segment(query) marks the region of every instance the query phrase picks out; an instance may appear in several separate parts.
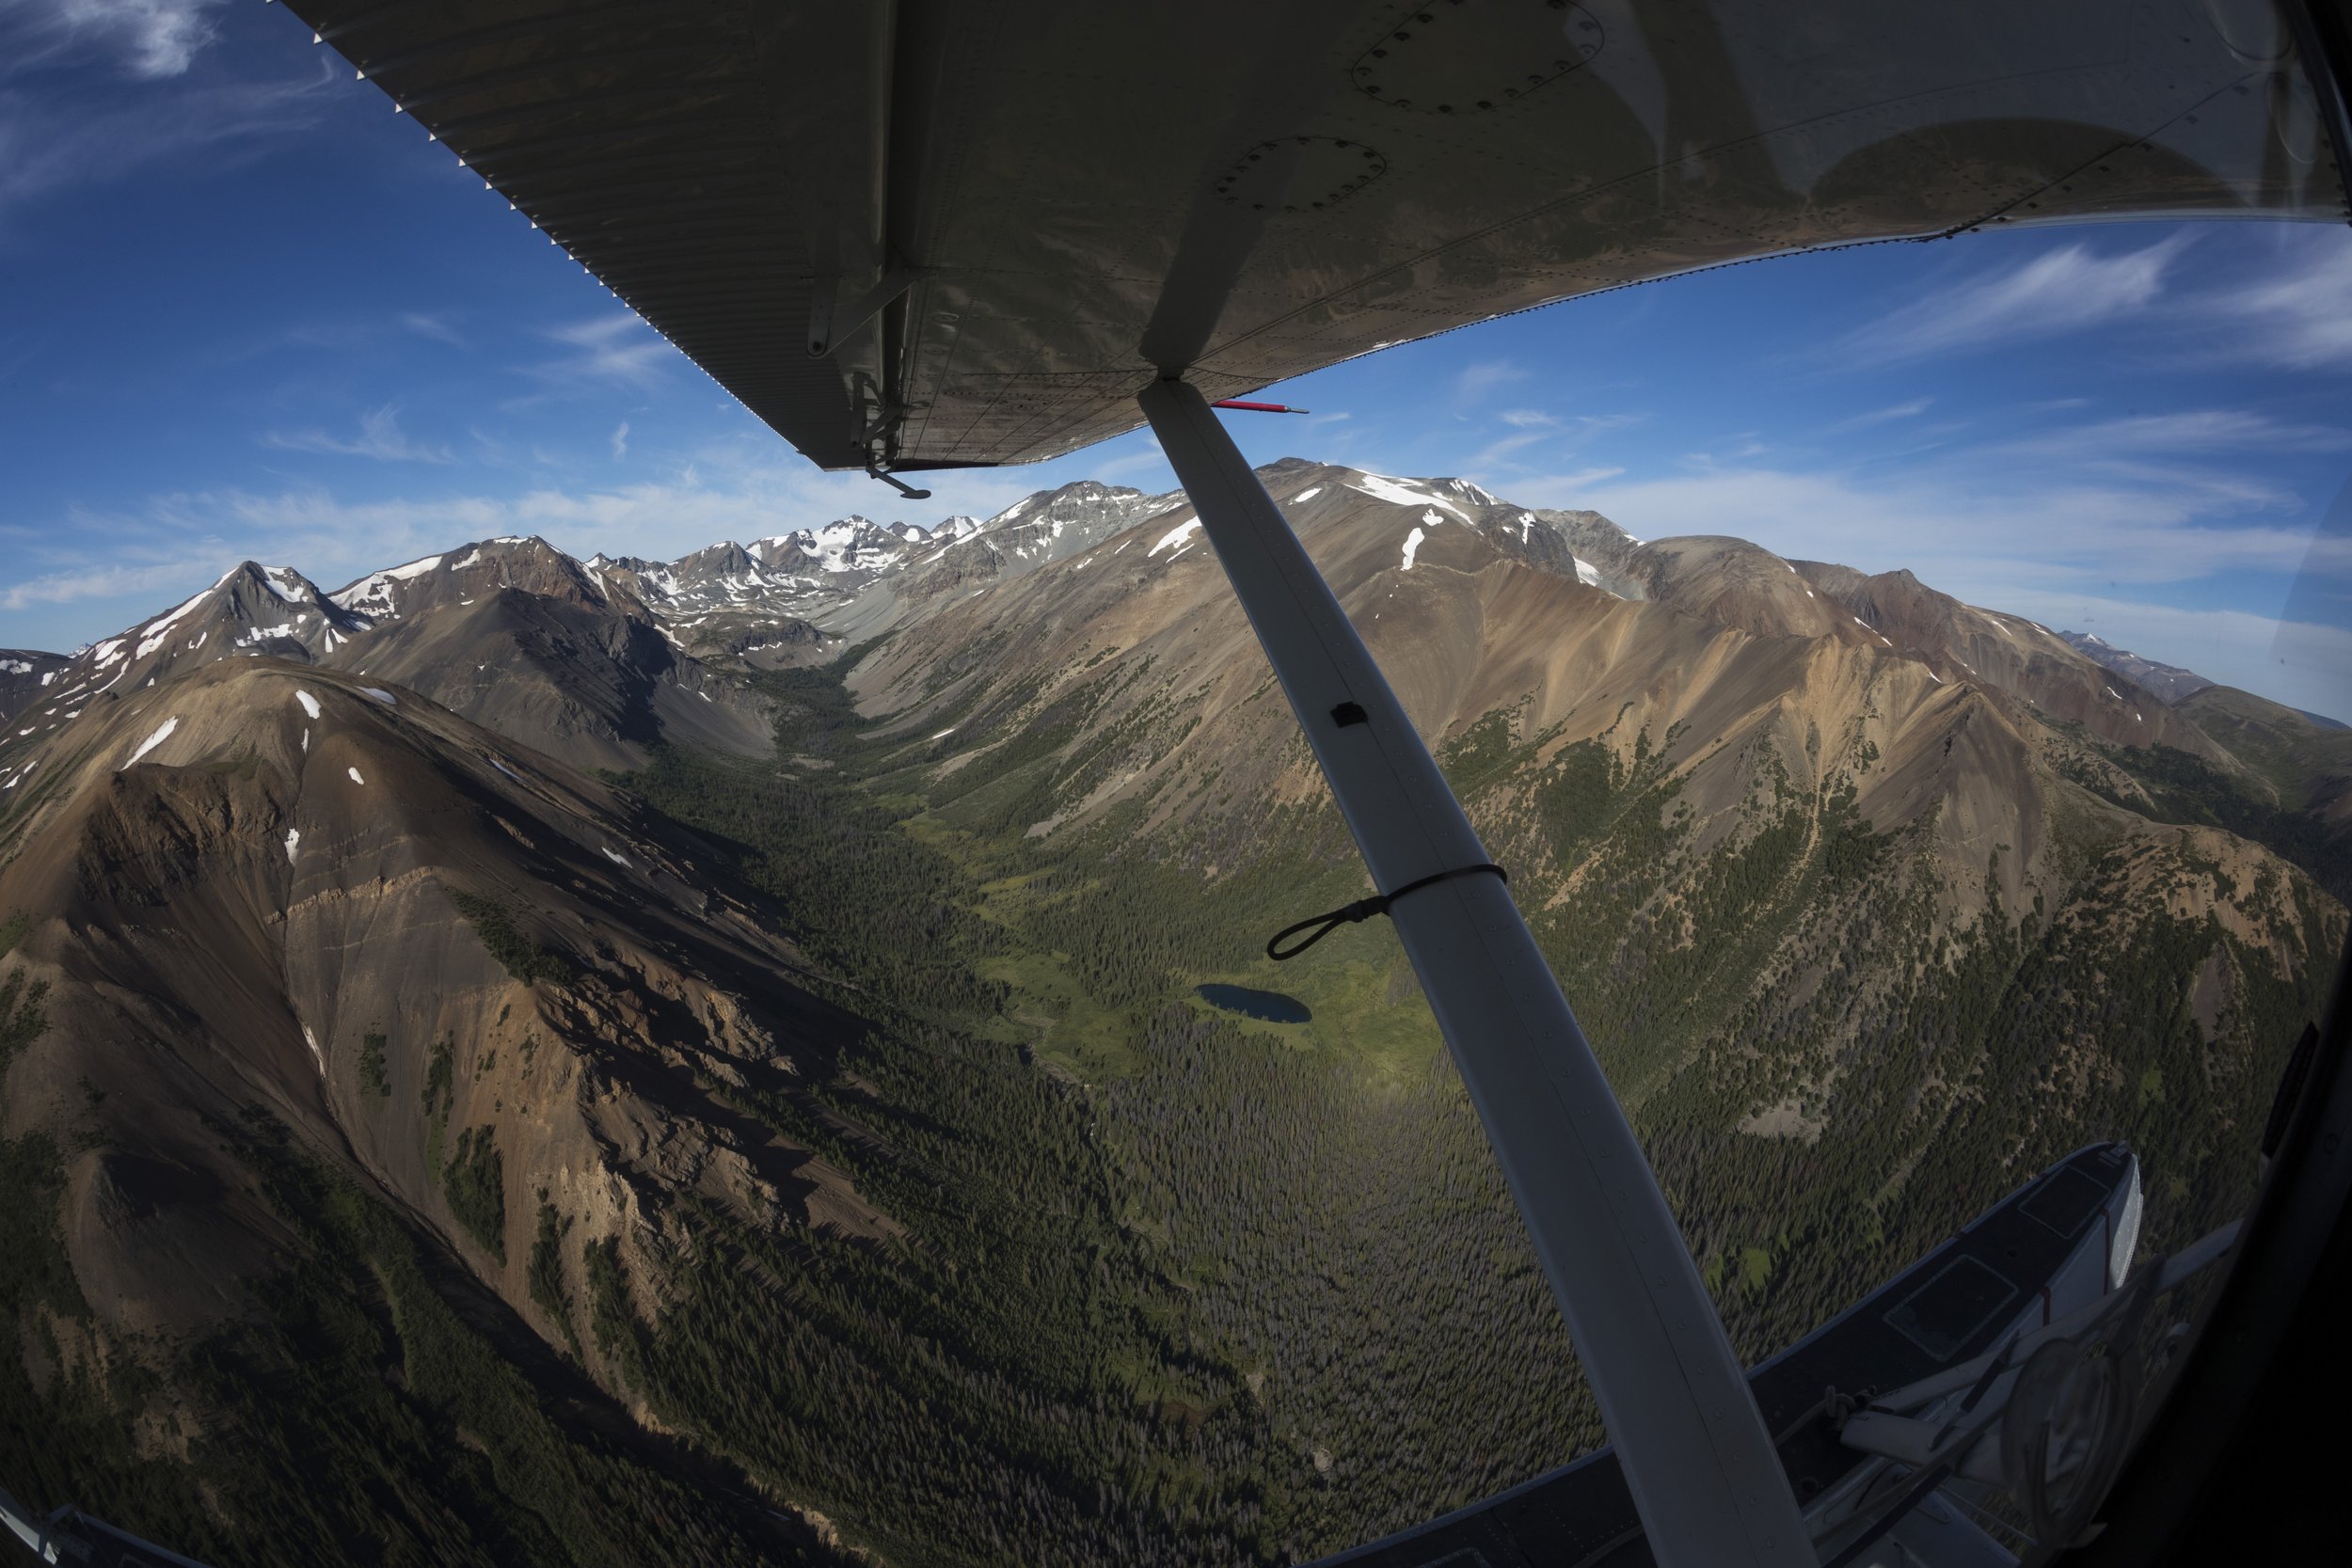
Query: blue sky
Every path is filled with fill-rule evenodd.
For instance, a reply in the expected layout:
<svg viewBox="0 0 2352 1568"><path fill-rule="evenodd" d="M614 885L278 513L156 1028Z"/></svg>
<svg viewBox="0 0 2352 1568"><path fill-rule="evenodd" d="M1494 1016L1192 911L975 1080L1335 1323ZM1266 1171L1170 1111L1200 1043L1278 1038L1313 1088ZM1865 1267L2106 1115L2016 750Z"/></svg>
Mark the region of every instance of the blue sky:
<svg viewBox="0 0 2352 1568"><path fill-rule="evenodd" d="M1133 436L1048 466L932 477L933 501L905 504L863 477L819 474L638 322L280 8L240 0L0 0L0 645L72 648L179 599L245 557L294 565L331 588L373 567L492 533L537 531L566 549L662 556L860 513L928 523L1082 476L1160 489L1173 481L1148 436ZM1298 453L1404 475L1463 474L1518 502L1599 509L1642 537L1718 531L1874 571L1907 566L1934 586L2326 712L2352 708L2352 230L2249 224L2047 229L1756 263L1571 303L1355 361L1277 389L1314 417L1235 419L1253 457Z"/></svg>

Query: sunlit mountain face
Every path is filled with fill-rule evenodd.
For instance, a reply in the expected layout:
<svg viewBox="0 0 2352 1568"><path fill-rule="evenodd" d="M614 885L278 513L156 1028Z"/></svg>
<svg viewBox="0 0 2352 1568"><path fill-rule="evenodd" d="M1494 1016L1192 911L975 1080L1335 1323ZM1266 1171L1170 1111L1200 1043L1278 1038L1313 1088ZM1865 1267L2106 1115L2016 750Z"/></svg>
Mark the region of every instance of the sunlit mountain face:
<svg viewBox="0 0 2352 1568"><path fill-rule="evenodd" d="M1302 1559L1425 1520L1568 1460L1602 1436L1545 1282L1394 936L1354 926L1280 967L1261 951L1273 929L1362 895L1364 874L1185 499L1082 482L936 526L843 521L656 560L571 557L528 536L461 543L326 591L294 567L251 564L74 655L0 651L0 1479L40 1507L66 1501L213 1560L1248 1563ZM1598 514L1521 506L1473 484L1287 459L1261 470L1462 795L1629 1109L1743 1355L1756 1361L1825 1321L2046 1164L2093 1138L2127 1138L2148 1175L2147 1248L2176 1246L2244 1208L2264 1109L2345 940L2352 733L2314 716L1894 572L1786 558L1729 535L1638 540Z"/></svg>

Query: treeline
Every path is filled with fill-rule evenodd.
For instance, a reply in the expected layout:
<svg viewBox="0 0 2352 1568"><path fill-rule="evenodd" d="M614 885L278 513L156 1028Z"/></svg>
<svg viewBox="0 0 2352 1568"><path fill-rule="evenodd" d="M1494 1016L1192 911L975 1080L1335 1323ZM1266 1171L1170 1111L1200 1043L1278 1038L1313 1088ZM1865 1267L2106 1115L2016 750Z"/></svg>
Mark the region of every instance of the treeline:
<svg viewBox="0 0 2352 1568"><path fill-rule="evenodd" d="M2111 801L2163 822L2214 826L2267 847L2281 858L2305 869L2338 899L2352 902L2352 843L2314 812L2283 807L2255 794L2249 787L2191 752L2161 744L2145 748L2101 746L2101 753L2138 783L2147 796L2131 797L2109 787L2106 779L2088 768L2075 770L2075 779Z"/></svg>

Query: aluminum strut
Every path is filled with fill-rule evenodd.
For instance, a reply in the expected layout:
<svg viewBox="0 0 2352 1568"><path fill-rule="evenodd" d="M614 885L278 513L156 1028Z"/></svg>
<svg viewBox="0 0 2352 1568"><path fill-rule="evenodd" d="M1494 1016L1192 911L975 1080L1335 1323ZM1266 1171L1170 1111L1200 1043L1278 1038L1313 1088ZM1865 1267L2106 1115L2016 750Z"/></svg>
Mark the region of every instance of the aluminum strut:
<svg viewBox="0 0 2352 1568"><path fill-rule="evenodd" d="M1812 1567L1818 1560L1743 1373L1642 1149L1503 881L1489 875L1434 882L1389 911L1486 1129L1570 1331L1661 1568ZM1489 858L1377 666L1276 504L1196 388L1163 379L1138 397L1301 723L1376 885L1385 891Z"/></svg>

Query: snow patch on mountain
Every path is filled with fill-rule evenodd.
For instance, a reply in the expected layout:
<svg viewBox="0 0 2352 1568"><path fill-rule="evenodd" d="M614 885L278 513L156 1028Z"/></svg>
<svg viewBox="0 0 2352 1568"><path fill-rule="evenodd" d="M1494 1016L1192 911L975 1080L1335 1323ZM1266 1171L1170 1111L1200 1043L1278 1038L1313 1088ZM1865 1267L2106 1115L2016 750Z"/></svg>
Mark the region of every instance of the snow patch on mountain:
<svg viewBox="0 0 2352 1568"><path fill-rule="evenodd" d="M1463 522L1470 523L1474 520L1458 507L1415 486L1417 483L1376 474L1359 473L1357 482L1349 486L1364 494L1397 505L1419 508L1437 507L1452 513Z"/></svg>
<svg viewBox="0 0 2352 1568"><path fill-rule="evenodd" d="M135 764L174 734L180 720L175 716L167 719L139 745L119 768L118 771L124 770Z"/></svg>
<svg viewBox="0 0 2352 1568"><path fill-rule="evenodd" d="M263 585L281 601L294 604L309 604L315 596L315 592L306 578L292 566L270 566L262 569L261 576Z"/></svg>
<svg viewBox="0 0 2352 1568"><path fill-rule="evenodd" d="M142 638L134 657L143 658L168 641L172 627L204 602L215 589L207 589L185 601L175 609L142 627ZM121 639L99 646L98 652L101 663L110 661L111 651L119 648Z"/></svg>
<svg viewBox="0 0 2352 1568"><path fill-rule="evenodd" d="M1183 546L1192 533L1201 526L1197 518L1181 524L1161 537L1147 552L1147 556L1156 556L1160 551L1172 546Z"/></svg>
<svg viewBox="0 0 2352 1568"><path fill-rule="evenodd" d="M435 554L402 565L373 572L348 587L329 596L334 603L346 610L371 614L397 615L397 585L423 576L438 568L445 558Z"/></svg>

